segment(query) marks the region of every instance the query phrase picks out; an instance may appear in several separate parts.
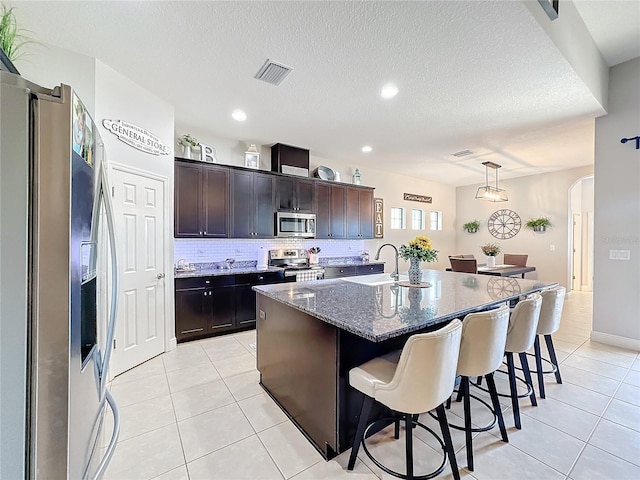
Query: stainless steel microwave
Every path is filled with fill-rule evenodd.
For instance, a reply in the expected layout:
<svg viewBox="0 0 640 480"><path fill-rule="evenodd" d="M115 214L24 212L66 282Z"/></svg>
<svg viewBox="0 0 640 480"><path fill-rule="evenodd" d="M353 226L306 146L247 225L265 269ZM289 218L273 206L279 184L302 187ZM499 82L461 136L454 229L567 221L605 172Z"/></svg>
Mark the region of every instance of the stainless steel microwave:
<svg viewBox="0 0 640 480"><path fill-rule="evenodd" d="M277 237L290 237L311 238L315 238L316 234L316 214L309 214L286 212L276 212L276 233Z"/></svg>

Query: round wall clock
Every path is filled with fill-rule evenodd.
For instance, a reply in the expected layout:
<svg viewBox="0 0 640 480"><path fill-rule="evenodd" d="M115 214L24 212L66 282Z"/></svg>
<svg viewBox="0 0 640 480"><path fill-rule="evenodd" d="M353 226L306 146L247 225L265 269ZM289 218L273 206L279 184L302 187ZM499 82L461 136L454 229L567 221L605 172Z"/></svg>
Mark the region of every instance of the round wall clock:
<svg viewBox="0 0 640 480"><path fill-rule="evenodd" d="M502 209L493 213L490 217L487 224L489 232L495 237L499 239L509 239L515 236L519 231L521 227L521 218L515 211L507 209Z"/></svg>

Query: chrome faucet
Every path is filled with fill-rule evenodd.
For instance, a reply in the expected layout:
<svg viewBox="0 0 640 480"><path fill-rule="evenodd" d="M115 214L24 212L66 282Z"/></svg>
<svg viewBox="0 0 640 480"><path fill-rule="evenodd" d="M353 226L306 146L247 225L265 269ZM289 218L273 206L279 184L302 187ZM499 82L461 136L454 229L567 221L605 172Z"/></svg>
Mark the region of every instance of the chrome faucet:
<svg viewBox="0 0 640 480"><path fill-rule="evenodd" d="M395 253L395 269L391 276L395 281L399 281L399 264L398 266L399 258L399 254L398 250L393 244L387 243L388 244L384 244L379 247L375 256L375 260L379 260L379 257L381 249L386 246L390 246L394 249Z"/></svg>

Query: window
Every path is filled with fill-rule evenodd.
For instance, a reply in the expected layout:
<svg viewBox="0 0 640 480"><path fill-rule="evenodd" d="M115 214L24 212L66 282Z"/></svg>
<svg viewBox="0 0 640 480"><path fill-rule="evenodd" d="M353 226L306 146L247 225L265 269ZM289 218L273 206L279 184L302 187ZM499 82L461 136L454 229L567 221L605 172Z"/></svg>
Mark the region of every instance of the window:
<svg viewBox="0 0 640 480"><path fill-rule="evenodd" d="M406 228L405 209L400 207L391 207L391 229L402 229Z"/></svg>
<svg viewBox="0 0 640 480"><path fill-rule="evenodd" d="M440 211L431 211L430 214L430 230L442 230L442 212Z"/></svg>
<svg viewBox="0 0 640 480"><path fill-rule="evenodd" d="M423 230L426 228L425 219L425 212L421 209L412 209L412 230Z"/></svg>

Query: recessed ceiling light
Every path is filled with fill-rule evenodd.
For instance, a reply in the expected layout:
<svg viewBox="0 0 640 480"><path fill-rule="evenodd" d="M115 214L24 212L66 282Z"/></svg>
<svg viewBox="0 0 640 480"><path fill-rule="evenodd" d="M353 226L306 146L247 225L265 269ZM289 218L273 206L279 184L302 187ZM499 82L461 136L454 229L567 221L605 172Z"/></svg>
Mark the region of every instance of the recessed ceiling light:
<svg viewBox="0 0 640 480"><path fill-rule="evenodd" d="M395 85L391 84L386 84L388 85L383 86L380 92L380 94L383 98L388 99L392 98L396 96L399 90Z"/></svg>
<svg viewBox="0 0 640 480"><path fill-rule="evenodd" d="M366 145L361 148L362 152L367 153L371 152L373 147Z"/></svg>
<svg viewBox="0 0 640 480"><path fill-rule="evenodd" d="M245 112L243 110L237 109L232 112L232 118L239 122L241 122L245 121L247 117Z"/></svg>

